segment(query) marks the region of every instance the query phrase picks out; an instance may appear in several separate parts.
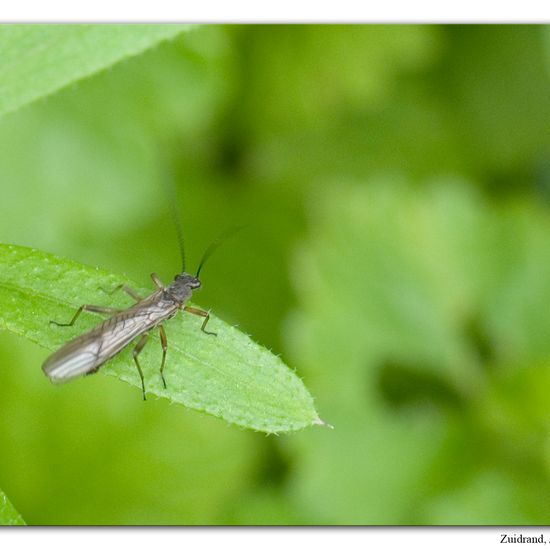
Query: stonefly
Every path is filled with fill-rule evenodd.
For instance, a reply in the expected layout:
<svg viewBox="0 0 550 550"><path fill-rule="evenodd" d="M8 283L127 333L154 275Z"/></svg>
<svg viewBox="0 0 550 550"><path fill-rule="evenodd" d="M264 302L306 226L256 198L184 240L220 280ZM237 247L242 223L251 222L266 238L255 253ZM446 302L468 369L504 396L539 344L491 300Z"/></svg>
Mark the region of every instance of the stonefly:
<svg viewBox="0 0 550 550"><path fill-rule="evenodd" d="M234 228L223 234L207 248L199 264L196 274L192 275L185 272L185 258L182 232L179 218L175 215L176 225L182 261L182 272L178 274L170 285L166 287L155 273L150 274L157 290L144 299L133 289L125 285L120 285L111 290L111 294L121 289L131 296L136 302L132 307L123 310L86 304L79 307L69 323L49 322L58 326L72 326L83 311L113 315L86 333L70 341L46 359L42 367L43 371L53 383L64 383L81 376L93 374L109 360L118 354L136 338L140 337L133 351L133 358L141 380L143 399L146 400L146 394L144 378L138 357L148 341L149 334L153 329L158 328L162 347L162 357L160 373L164 388L167 388L164 373L165 362L168 346L166 334L162 323L174 317L180 309L205 318L200 329L206 334L216 336L216 333L207 331L206 327L209 319L209 312L186 305L194 291L201 287L199 276L204 263L227 236L238 228ZM176 209L172 202L174 215Z"/></svg>

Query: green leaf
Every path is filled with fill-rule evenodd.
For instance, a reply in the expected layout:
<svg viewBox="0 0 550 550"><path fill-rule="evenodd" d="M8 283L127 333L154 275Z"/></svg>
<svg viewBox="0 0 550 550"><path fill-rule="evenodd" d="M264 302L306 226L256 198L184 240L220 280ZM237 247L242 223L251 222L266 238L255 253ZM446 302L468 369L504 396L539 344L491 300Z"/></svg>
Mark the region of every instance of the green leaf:
<svg viewBox="0 0 550 550"><path fill-rule="evenodd" d="M135 55L163 40L171 38L189 26L181 25L2 25L0 29L0 75L0 115L14 110L30 102L48 95L67 85L112 65L126 57Z"/></svg>
<svg viewBox="0 0 550 550"><path fill-rule="evenodd" d="M236 329L213 316L208 326L219 336L208 336L200 331L200 320L192 315L180 314L166 324L169 348L166 368L167 390L163 389L158 370L160 365L160 345L156 333L141 355L148 393L206 412L240 426L270 433L292 431L322 422L315 411L312 398L299 378L280 359ZM98 323L97 316L84 314L73 327L56 327L49 324L50 320L69 320L81 304L99 303L106 306L125 307L129 305L124 296L110 296L101 290L125 283L135 287L128 279L43 252L13 245L0 245L0 326L52 350ZM141 388L139 377L128 348L100 370ZM136 289L144 296L152 289Z"/></svg>
<svg viewBox="0 0 550 550"><path fill-rule="evenodd" d="M26 525L22 518L19 514L15 509L4 493L0 489L0 525Z"/></svg>

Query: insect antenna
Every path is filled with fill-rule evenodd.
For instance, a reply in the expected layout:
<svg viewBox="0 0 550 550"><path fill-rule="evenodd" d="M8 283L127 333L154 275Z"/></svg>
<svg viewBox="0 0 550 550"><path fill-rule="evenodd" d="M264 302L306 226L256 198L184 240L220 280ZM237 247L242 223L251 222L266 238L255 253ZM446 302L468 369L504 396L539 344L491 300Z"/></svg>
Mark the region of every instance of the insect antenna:
<svg viewBox="0 0 550 550"><path fill-rule="evenodd" d="M195 277L198 278L202 268L206 262L217 248L228 238L237 232L241 230L245 226L239 225L237 226L233 226L225 231L216 239L208 246L204 253L197 269Z"/></svg>
<svg viewBox="0 0 550 550"><path fill-rule="evenodd" d="M171 176L165 173L164 181L171 214L176 230L180 252L182 265L181 273L185 272L186 261L183 231L180 214L176 206L178 203L177 190L174 181Z"/></svg>

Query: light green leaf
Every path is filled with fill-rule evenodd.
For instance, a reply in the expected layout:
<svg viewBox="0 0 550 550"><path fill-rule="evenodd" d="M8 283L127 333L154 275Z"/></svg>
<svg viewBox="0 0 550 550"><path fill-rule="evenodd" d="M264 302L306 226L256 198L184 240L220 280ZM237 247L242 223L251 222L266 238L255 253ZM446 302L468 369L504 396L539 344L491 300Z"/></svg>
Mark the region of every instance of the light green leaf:
<svg viewBox="0 0 550 550"><path fill-rule="evenodd" d="M277 357L235 328L213 317L208 325L218 336L208 336L200 331L200 320L193 315L181 314L166 324L169 348L166 368L167 390L163 389L158 370L160 365L160 346L156 333L141 355L148 393L206 412L241 426L269 433L290 431L321 423L313 406L313 400L300 379ZM124 296L109 296L100 288L113 288L122 282L133 286L131 281L113 274L33 249L9 245L0 245L0 327L21 335L51 350L56 349L69 339L98 324L98 316L84 314L73 327L56 327L49 324L50 320L69 320L79 306L85 303L98 303L108 306L126 307L130 305ZM129 350L125 350L100 370L141 388L140 381ZM145 297L152 289L137 289Z"/></svg>
<svg viewBox="0 0 550 550"><path fill-rule="evenodd" d="M163 40L172 38L188 26L182 25L1 25L0 30L0 99L0 115L14 110L30 102L48 95L67 85L112 65L126 57L135 55Z"/></svg>
<svg viewBox="0 0 550 550"><path fill-rule="evenodd" d="M0 525L26 525L22 518L19 514L15 509L4 493L0 489Z"/></svg>

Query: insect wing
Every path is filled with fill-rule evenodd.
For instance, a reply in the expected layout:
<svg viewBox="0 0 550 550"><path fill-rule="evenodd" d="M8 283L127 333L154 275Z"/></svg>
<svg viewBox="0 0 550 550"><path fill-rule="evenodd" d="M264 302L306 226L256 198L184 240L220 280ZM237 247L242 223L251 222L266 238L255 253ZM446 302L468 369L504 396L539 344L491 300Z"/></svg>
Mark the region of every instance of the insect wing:
<svg viewBox="0 0 550 550"><path fill-rule="evenodd" d="M102 364L100 357L101 345L101 340L89 333L70 342L61 348L44 362L42 368L44 372L53 383L63 383L92 372Z"/></svg>
<svg viewBox="0 0 550 550"><path fill-rule="evenodd" d="M64 383L76 378L93 372L128 345L135 337L153 328L162 318L167 317L167 311L154 307L135 307L114 316L90 331L72 340L49 357L42 366L44 372L53 383Z"/></svg>

